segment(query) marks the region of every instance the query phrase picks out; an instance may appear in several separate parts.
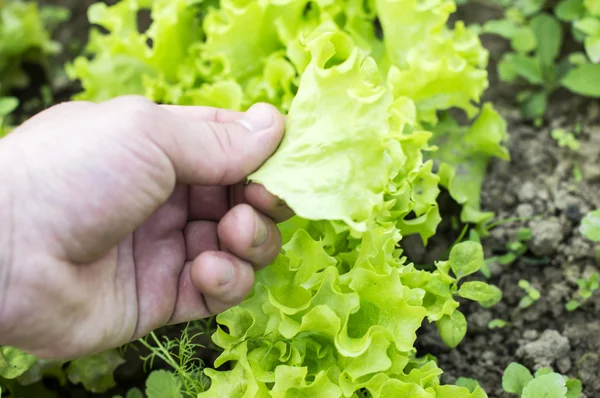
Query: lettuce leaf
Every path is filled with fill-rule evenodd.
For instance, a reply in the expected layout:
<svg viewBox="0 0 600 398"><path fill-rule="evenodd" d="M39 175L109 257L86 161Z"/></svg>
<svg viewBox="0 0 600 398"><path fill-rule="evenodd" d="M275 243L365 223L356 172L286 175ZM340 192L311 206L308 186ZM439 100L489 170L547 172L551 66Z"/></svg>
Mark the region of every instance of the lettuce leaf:
<svg viewBox="0 0 600 398"><path fill-rule="evenodd" d="M286 134L277 152L257 172L250 176L250 180L264 185L274 194L281 198L301 217L313 220L341 220L361 232L366 229L366 223L383 203L384 193L393 171L402 160L397 142L392 140L393 134L389 121L392 102L391 92L377 82L381 80L377 66L371 58L365 58L346 35L337 30L313 38L306 45L311 51L313 60L303 73L300 88L293 101L286 124Z"/></svg>

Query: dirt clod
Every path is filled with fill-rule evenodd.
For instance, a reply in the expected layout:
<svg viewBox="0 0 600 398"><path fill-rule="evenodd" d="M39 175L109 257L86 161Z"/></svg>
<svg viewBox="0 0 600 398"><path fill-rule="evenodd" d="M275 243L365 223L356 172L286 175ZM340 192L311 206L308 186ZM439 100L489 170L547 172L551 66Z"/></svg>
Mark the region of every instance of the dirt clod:
<svg viewBox="0 0 600 398"><path fill-rule="evenodd" d="M531 226L533 237L529 244L530 250L537 256L542 257L549 256L555 253L559 244L563 238L562 227L558 218L554 217L533 222Z"/></svg>
<svg viewBox="0 0 600 398"><path fill-rule="evenodd" d="M570 349L570 344L568 339L555 330L545 330L537 340L525 343L517 352L517 354L525 359L533 362L533 366L535 370L542 367L550 367L553 365L554 361L560 358L564 358Z"/></svg>

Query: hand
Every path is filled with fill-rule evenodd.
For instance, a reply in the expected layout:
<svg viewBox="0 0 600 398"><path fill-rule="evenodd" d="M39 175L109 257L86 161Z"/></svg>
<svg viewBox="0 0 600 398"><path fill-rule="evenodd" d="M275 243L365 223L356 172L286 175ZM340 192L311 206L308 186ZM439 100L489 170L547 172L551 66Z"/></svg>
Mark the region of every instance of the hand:
<svg viewBox="0 0 600 398"><path fill-rule="evenodd" d="M134 340L161 326L209 317L241 302L252 289L254 271L270 263L280 251L281 238L275 224L292 216L291 210L260 186L241 183L275 151L283 135L283 118L272 106L260 104L243 113L198 107L159 106L138 97L123 97L100 104L75 102L62 104L37 115L0 142L0 344L11 345L46 359L70 359L113 348Z"/></svg>

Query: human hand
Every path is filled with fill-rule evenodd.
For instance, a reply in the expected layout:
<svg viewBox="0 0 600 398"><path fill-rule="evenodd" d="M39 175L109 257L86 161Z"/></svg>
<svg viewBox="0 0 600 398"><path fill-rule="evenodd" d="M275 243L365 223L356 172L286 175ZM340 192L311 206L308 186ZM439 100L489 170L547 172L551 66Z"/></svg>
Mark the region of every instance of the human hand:
<svg viewBox="0 0 600 398"><path fill-rule="evenodd" d="M283 135L283 118L274 108L260 103L245 114L209 108L159 106L139 97L123 97L100 104L76 102L59 105L37 115L0 142L0 316L0 344L11 345L46 359L70 359L113 348L134 340L159 327L207 317L242 302L252 288L254 271L270 263L280 251L281 238L275 224L292 216L292 211L259 185L240 183L275 151Z"/></svg>

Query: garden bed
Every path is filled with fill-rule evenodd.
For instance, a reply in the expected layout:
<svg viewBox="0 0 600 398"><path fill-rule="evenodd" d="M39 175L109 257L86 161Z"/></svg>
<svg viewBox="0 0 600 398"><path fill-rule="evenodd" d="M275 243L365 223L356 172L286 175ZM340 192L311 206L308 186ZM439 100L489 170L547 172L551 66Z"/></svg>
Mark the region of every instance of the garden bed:
<svg viewBox="0 0 600 398"><path fill-rule="evenodd" d="M491 274L489 280L480 275L475 278L498 286L503 291L503 300L488 310L475 303L461 300L461 310L467 318L469 332L457 348L449 349L441 339L434 323L424 322L416 343L419 354L432 354L437 357L444 384L453 384L461 377L473 378L479 382L490 398L511 397L501 389L503 372L511 362L519 362L533 370L550 366L556 371L582 381L586 398L600 397L600 295L595 294L574 312L566 308L567 302L577 297L578 281L587 280L600 270L600 253L597 245L581 235L579 225L585 214L600 207L600 104L596 101L577 97L561 92L554 96L542 124L537 126L523 118L513 100L518 90L501 82L496 74L496 61L489 65L490 86L484 99L493 103L508 123L510 161L492 159L482 190L482 210L496 213L494 226L482 241ZM61 390L61 395L111 397L135 386L142 387L145 378L138 352L127 351L127 362L117 368L115 376L118 386L105 393L93 395L76 386L61 387L48 381L49 388ZM48 3L66 5L72 10L73 19L57 31L56 36L68 49L71 38L77 37L84 41L89 27L85 13L90 1L74 1L48 1ZM400 243L413 261L431 262L447 250L456 238L456 231L436 238L426 252L412 236ZM475 22L498 17L498 9L468 4L453 17ZM56 100L65 100L80 88L60 76L52 83ZM206 365L211 366L219 351L208 339L213 329L209 327L199 341L209 348L197 352ZM580 146L577 150L560 145L553 131L574 131ZM493 56L507 49L505 41L484 36L483 41ZM540 293L538 298L524 302L527 295L523 280ZM460 211L460 207L450 200L445 212ZM160 332L178 336L180 328L171 328ZM21 93L24 97L35 95L36 90ZM70 59L69 52L64 52L59 59Z"/></svg>
<svg viewBox="0 0 600 398"><path fill-rule="evenodd" d="M581 102L571 99L553 103L547 124L539 129L523 122L517 109L505 108L500 111L509 122L511 162L494 161L490 167L482 196L484 208L496 213L499 224L484 242L489 257L507 254L507 244L516 241L520 229L529 228L533 238L525 244L528 250L510 264L491 263L492 282L502 289L505 298L490 311L468 303L466 311L469 328L466 338L456 349L448 350L440 340L435 329L426 332L419 348L438 355L440 366L445 372L445 381L451 383L459 377L471 377L481 382L490 397L510 397L501 389L503 372L510 362L520 362L532 369L548 366L581 380L587 397L600 396L600 296L596 294L584 306L573 312L566 310L565 306L578 289L577 279L589 277L600 269L596 246L580 235L579 228L582 215L600 205L600 108L597 103ZM552 128L572 129L577 121L582 124L581 148L577 153L567 148L560 148L551 136ZM541 293L540 299L526 309L519 309L519 302L527 294L518 285L520 280L526 280ZM494 319L505 319L509 324L503 328L489 329L488 324ZM576 177L578 168L584 176L579 182Z"/></svg>

